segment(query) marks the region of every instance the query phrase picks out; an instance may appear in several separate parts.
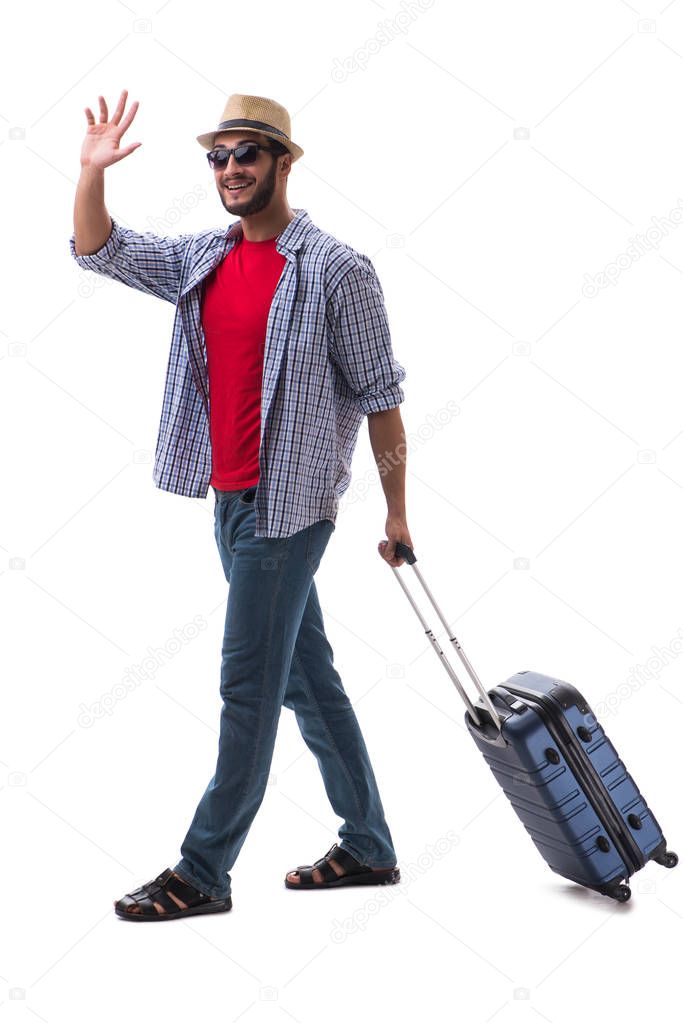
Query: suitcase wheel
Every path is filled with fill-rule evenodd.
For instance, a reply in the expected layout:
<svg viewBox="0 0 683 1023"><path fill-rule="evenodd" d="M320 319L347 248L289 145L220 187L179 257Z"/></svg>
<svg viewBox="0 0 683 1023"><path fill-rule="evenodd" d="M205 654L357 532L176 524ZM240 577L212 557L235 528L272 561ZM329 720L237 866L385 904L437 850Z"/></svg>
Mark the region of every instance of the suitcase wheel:
<svg viewBox="0 0 683 1023"><path fill-rule="evenodd" d="M678 857L676 853L672 851L666 851L655 858L655 862L668 868L672 868L676 866L678 862Z"/></svg>
<svg viewBox="0 0 683 1023"><path fill-rule="evenodd" d="M613 898L620 902L627 902L631 897L631 890L629 886L625 884L619 884L611 893Z"/></svg>
<svg viewBox="0 0 683 1023"><path fill-rule="evenodd" d="M596 889L605 895L619 902L627 902L631 897L631 890L628 883L616 879L609 883Z"/></svg>

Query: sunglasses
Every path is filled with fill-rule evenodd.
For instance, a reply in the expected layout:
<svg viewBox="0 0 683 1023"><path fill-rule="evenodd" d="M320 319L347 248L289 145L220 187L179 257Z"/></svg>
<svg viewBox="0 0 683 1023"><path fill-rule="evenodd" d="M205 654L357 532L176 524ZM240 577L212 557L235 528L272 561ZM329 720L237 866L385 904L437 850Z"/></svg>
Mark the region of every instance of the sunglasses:
<svg viewBox="0 0 683 1023"><path fill-rule="evenodd" d="M231 154L233 154L237 163L241 166L251 165L257 161L259 150L270 152L273 150L268 146L263 146L254 142L250 142L239 145L234 148L216 148L207 153L207 159L212 169L224 169L227 165Z"/></svg>

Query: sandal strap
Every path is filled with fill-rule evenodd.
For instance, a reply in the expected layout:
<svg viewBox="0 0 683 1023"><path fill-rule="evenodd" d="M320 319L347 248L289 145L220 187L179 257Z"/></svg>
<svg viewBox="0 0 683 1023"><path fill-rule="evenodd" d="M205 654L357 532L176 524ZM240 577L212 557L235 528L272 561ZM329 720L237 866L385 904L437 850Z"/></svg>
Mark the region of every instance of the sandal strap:
<svg viewBox="0 0 683 1023"><path fill-rule="evenodd" d="M166 912L178 912L182 907L171 897L172 893L188 907L199 905L209 900L209 896L205 895L191 885L174 875L171 868L167 868L153 880L143 885L132 894L143 912L159 914L153 902L159 903Z"/></svg>
<svg viewBox="0 0 683 1023"><path fill-rule="evenodd" d="M362 866L348 851L344 849L336 843L328 852L325 857L327 859L334 859L344 870L347 875L366 873L367 869Z"/></svg>
<svg viewBox="0 0 683 1023"><path fill-rule="evenodd" d="M338 876L336 872L327 859L324 858L317 861L315 865L321 874L323 882L335 881Z"/></svg>
<svg viewBox="0 0 683 1023"><path fill-rule="evenodd" d="M345 875L351 875L367 873L367 869L362 865L347 851L335 843L328 850L325 855L310 865L302 865L297 868L300 885L318 886L322 887L325 883L337 880L339 876L329 861L333 858L344 870ZM323 880L317 882L313 878L313 872L317 867Z"/></svg>
<svg viewBox="0 0 683 1023"><path fill-rule="evenodd" d="M174 875L172 870L169 868L161 874L157 880L163 885L166 891L170 892L178 898L188 906L200 904L204 902L209 901L210 897L206 895L178 876ZM180 908L174 903L176 909Z"/></svg>
<svg viewBox="0 0 683 1023"><path fill-rule="evenodd" d="M141 909L145 912L158 914L158 911L154 905L155 902L160 904L166 912L170 912L177 911L179 908L176 903L172 900L163 887L156 880L140 886L145 894L139 899L135 898Z"/></svg>

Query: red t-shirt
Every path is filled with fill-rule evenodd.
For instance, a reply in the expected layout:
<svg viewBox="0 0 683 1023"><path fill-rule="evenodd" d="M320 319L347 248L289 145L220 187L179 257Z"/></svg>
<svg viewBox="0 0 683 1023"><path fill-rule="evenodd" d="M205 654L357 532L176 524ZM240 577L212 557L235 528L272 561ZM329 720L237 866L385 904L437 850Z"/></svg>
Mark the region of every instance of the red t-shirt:
<svg viewBox="0 0 683 1023"><path fill-rule="evenodd" d="M251 241L242 236L225 258L206 278L202 297L201 316L206 345L209 386L212 465L211 485L221 490L236 490L255 485L259 478L259 459L262 375L267 321L274 292L286 260L276 249L277 236L263 241Z"/></svg>

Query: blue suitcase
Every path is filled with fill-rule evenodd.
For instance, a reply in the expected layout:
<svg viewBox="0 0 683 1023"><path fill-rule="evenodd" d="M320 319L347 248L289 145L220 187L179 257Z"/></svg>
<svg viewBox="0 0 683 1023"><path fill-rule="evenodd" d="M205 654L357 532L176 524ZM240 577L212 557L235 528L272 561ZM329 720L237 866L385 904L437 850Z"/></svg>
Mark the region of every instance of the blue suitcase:
<svg viewBox="0 0 683 1023"><path fill-rule="evenodd" d="M420 573L410 546L397 542L395 555L410 563L480 696L473 704L407 588L397 567L391 566L435 650L466 705L465 725L543 858L553 871L572 881L622 902L630 898L629 878L651 860L668 868L677 865L677 854L669 850L659 824L582 694L572 684L528 670L513 674L506 682L487 691L480 681Z"/></svg>

